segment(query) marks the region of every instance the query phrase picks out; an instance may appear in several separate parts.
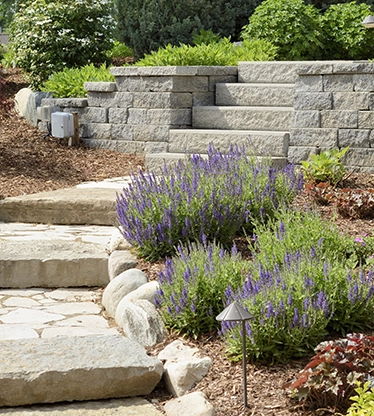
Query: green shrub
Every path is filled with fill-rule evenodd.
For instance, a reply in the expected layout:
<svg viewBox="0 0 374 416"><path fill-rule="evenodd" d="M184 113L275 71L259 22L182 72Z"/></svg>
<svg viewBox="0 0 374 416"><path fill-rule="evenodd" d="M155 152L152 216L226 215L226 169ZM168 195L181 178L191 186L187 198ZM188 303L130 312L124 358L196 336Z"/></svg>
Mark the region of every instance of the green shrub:
<svg viewBox="0 0 374 416"><path fill-rule="evenodd" d="M347 4L341 4L331 5L324 14L322 18L322 25L325 32L325 39L323 51L325 59L369 59L374 57L373 51L374 37L374 31L366 28L361 23L368 15L372 14L372 10L370 6L366 4L358 4L354 1Z"/></svg>
<svg viewBox="0 0 374 416"><path fill-rule="evenodd" d="M207 159L197 155L190 156L176 166L165 168L162 176L156 178L154 173L133 176L133 185L123 190L123 194L117 196L117 214L125 239L136 247L139 255L152 260L172 255L176 245L193 241L201 241L203 235L210 241L214 241L226 247L230 246L234 237L239 233L252 232L254 218L271 218L280 205L290 203L301 185L298 181L292 165L279 171L272 167L269 159L258 160L253 156L249 156L246 149L232 148L228 154L223 154L210 146Z"/></svg>
<svg viewBox="0 0 374 416"><path fill-rule="evenodd" d="M215 34L211 29L207 30L201 29L199 33L197 33L193 34L193 37L192 42L195 46L203 44L208 44L220 42L221 38L219 34Z"/></svg>
<svg viewBox="0 0 374 416"><path fill-rule="evenodd" d="M6 45L2 44L0 44L0 63L3 60L5 55L8 51L8 47Z"/></svg>
<svg viewBox="0 0 374 416"><path fill-rule="evenodd" d="M217 329L219 324L215 318L225 307L224 291L228 285L236 289L242 284L247 266L247 262L233 249L231 255L214 243L209 244L193 243L186 248L179 246L175 257L166 261L165 272L161 272L158 279L160 288L156 302L156 306L161 306L160 311L166 326L184 334L196 337L201 334Z"/></svg>
<svg viewBox="0 0 374 416"><path fill-rule="evenodd" d="M320 28L320 20L318 11L312 5L307 5L301 0L265 0L257 7L255 11L249 19L249 23L243 29L241 35L243 39L265 39L279 48L277 52L277 59L282 60L313 60L319 58L324 39L323 34Z"/></svg>
<svg viewBox="0 0 374 416"><path fill-rule="evenodd" d="M131 57L133 56L133 52L129 46L128 46L123 43L116 41L114 41L112 49L107 52L107 57L112 60L116 58L120 58Z"/></svg>
<svg viewBox="0 0 374 416"><path fill-rule="evenodd" d="M349 408L345 416L370 416L374 414L374 391L372 387L372 382L366 381L361 388L362 383L357 382L357 387L355 390L357 395L350 397L350 400L354 402Z"/></svg>
<svg viewBox="0 0 374 416"><path fill-rule="evenodd" d="M52 92L54 97L58 98L77 97L86 97L87 93L84 88L84 82L97 82L114 81L114 77L110 73L105 64L101 65L100 67L96 67L92 64L77 68L67 68L60 72L52 74L48 80L43 85L41 91Z"/></svg>
<svg viewBox="0 0 374 416"><path fill-rule="evenodd" d="M328 182L335 185L342 180L346 172L343 164L341 160L349 149L345 148L341 150L337 149L327 150L318 154L314 154L310 156L310 160L306 161L302 161L302 165L304 176L308 181L317 183L322 182Z"/></svg>
<svg viewBox="0 0 374 416"><path fill-rule="evenodd" d="M140 66L192 66L196 65L219 66L236 66L239 61L265 61L274 59L276 55L276 48L268 42L264 40L245 41L240 45L232 44L229 39L225 38L218 42L206 44L202 43L196 46L184 45L176 46L168 45L164 48L160 48L157 52L153 52L137 62L135 65Z"/></svg>
<svg viewBox="0 0 374 416"><path fill-rule="evenodd" d="M241 29L250 15L261 0L196 0L192 1L176 0L172 1L160 0L116 0L116 5L118 12L118 23L120 39L132 48L137 58L170 44L175 45L192 43L194 34L198 33L201 29L207 30L211 29L215 33L219 33L224 37L231 36L237 40Z"/></svg>
<svg viewBox="0 0 374 416"><path fill-rule="evenodd" d="M52 73L61 71L65 68L78 67L91 63L102 63L106 61L105 52L111 48L111 39L110 29L112 25L110 17L111 7L107 1L89 0L82 0L78 2L74 0L57 1L43 0L36 0L25 4L21 5L10 27L11 48L15 55L16 65L22 68L27 75L33 88L38 89Z"/></svg>

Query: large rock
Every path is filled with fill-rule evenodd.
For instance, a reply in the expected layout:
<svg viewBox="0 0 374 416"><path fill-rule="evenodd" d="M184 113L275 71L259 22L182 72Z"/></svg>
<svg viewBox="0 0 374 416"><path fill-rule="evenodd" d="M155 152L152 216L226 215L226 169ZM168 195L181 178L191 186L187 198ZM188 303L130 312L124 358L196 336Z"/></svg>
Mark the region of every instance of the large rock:
<svg viewBox="0 0 374 416"><path fill-rule="evenodd" d="M51 93L43 92L34 92L28 88L23 88L16 93L15 100L15 107L17 112L23 117L35 126L37 125L37 108L41 106L43 99L51 97Z"/></svg>
<svg viewBox="0 0 374 416"><path fill-rule="evenodd" d="M144 272L140 270L132 268L124 271L113 279L107 286L104 291L102 299L102 303L108 313L111 317L115 317L116 313L117 306L124 296L136 289L147 282L147 277Z"/></svg>
<svg viewBox="0 0 374 416"><path fill-rule="evenodd" d="M135 300L134 302L126 301L121 301L121 302L117 309L116 318L117 324L122 327L126 336L144 346L148 347L153 346L162 341L166 333L166 331L161 317L157 311L154 305L146 300Z"/></svg>
<svg viewBox="0 0 374 416"><path fill-rule="evenodd" d="M148 301L153 304L157 295L159 288L159 283L156 281L151 281L149 282L144 284L135 290L131 292L124 297L121 302L123 301L127 301L134 302L137 300L143 299Z"/></svg>
<svg viewBox="0 0 374 416"><path fill-rule="evenodd" d="M110 253L108 263L108 272L110 281L112 280L126 270L135 268L137 266L137 262L136 258L130 251L126 250L116 250Z"/></svg>
<svg viewBox="0 0 374 416"><path fill-rule="evenodd" d="M152 391L161 379L163 368L162 364L158 359L147 356L145 350L137 343L121 336L97 336L80 337L59 337L47 340L39 339L1 341L0 370L0 406L16 406L37 403L50 403L64 401L85 400L128 397L146 395Z"/></svg>
<svg viewBox="0 0 374 416"><path fill-rule="evenodd" d="M208 402L206 398L202 392L195 392L184 396L170 401L165 404L164 409L167 416L214 416L215 412L214 407Z"/></svg>
<svg viewBox="0 0 374 416"><path fill-rule="evenodd" d="M164 362L164 379L166 388L175 398L183 395L201 380L207 373L211 365L211 359L208 357L201 357L198 349L185 346L179 339L170 344L163 350L159 353L158 358Z"/></svg>

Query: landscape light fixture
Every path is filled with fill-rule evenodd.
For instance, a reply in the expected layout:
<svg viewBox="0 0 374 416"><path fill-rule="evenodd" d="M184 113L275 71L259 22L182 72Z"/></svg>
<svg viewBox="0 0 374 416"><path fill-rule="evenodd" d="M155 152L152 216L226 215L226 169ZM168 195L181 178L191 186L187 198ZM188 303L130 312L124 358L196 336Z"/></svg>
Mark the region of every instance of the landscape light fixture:
<svg viewBox="0 0 374 416"><path fill-rule="evenodd" d="M216 320L221 321L242 321L242 353L243 357L242 361L243 375L243 398L244 406L247 407L247 391L246 368L246 335L245 322L253 317L248 312L235 301L224 309L216 318Z"/></svg>
<svg viewBox="0 0 374 416"><path fill-rule="evenodd" d="M363 25L367 28L374 28L374 16L370 15L366 17L362 22Z"/></svg>

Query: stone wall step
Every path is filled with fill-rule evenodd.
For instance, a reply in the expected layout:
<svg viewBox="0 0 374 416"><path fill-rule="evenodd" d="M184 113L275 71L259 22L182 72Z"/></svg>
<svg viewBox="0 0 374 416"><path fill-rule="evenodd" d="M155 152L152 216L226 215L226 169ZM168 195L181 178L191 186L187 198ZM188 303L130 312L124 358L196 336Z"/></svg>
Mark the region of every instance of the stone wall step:
<svg viewBox="0 0 374 416"><path fill-rule="evenodd" d="M294 83L286 84L250 83L243 83L233 84L223 83L221 84L216 84L216 105L227 106L278 106L293 107Z"/></svg>
<svg viewBox="0 0 374 416"><path fill-rule="evenodd" d="M147 154L145 160L146 169L149 171L152 171L156 173L162 172L162 167L165 165L170 166L187 157L187 153L155 153L153 154ZM273 165L278 167L282 167L286 166L288 162L286 157L271 157ZM208 156L204 154L200 155L204 157Z"/></svg>
<svg viewBox="0 0 374 416"><path fill-rule="evenodd" d="M203 106L199 107L193 107L193 128L198 129L211 129L234 130L251 130L274 131L287 131L291 128L293 109L292 107L255 107L243 106L239 107L221 106Z"/></svg>
<svg viewBox="0 0 374 416"><path fill-rule="evenodd" d="M0 343L1 352L0 361L0 406L17 406L38 403L51 403L67 401L77 401L140 396L150 394L162 378L163 366L160 360L148 356L144 348L136 342L119 335L107 336L94 335L79 337L59 337L48 339L7 340Z"/></svg>
<svg viewBox="0 0 374 416"><path fill-rule="evenodd" d="M266 131L244 130L225 130L203 129L199 130L193 129L175 129L169 131L169 153L181 153L185 152L198 154L207 152L208 145L212 143L216 148L225 153L228 151L231 144L240 146L243 145L248 146L248 150L259 156L263 156L270 155L276 157L287 157L289 138L289 133L284 131Z"/></svg>
<svg viewBox="0 0 374 416"><path fill-rule="evenodd" d="M34 240L30 241L13 241L1 240L0 261L0 288L9 288L48 287L81 287L86 286L91 287L109 284L108 267L108 255L104 246L84 242L59 240L43 241Z"/></svg>
<svg viewBox="0 0 374 416"><path fill-rule="evenodd" d="M18 222L33 223L56 224L73 224L116 225L116 220L115 205L117 189L103 189L89 188L85 189L77 188L69 188L53 191L43 192L35 194L6 198L0 201L0 221L5 222Z"/></svg>

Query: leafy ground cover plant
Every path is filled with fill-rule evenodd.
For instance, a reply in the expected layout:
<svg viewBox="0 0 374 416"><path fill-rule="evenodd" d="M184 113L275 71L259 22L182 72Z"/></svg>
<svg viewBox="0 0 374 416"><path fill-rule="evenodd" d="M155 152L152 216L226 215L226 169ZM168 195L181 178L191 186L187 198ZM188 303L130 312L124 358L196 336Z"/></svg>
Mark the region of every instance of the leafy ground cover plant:
<svg viewBox="0 0 374 416"><path fill-rule="evenodd" d="M350 397L350 401L353 402L347 411L346 416L369 416L374 414L374 392L372 386L372 381L368 381L364 383L356 382L357 387L354 391L358 394Z"/></svg>
<svg viewBox="0 0 374 416"><path fill-rule="evenodd" d="M184 44L177 46L168 45L146 55L135 64L138 66L190 66L196 65L219 66L233 66L237 65L239 61L267 61L275 59L277 48L265 40L248 40L244 41L240 44L234 44L228 38L224 38L217 42L205 43L203 42L195 46Z"/></svg>
<svg viewBox="0 0 374 416"><path fill-rule="evenodd" d="M252 233L253 225L252 218L271 218L276 210L283 204L289 204L302 186L302 177L297 175L292 165L282 170L278 170L271 166L271 160L266 158L261 160L249 155L246 148L232 147L228 154L223 154L210 145L207 158L197 155L192 155L176 166L169 167L165 166L162 176L156 177L155 173L134 175L132 185L124 190L122 194L117 196L116 208L119 222L122 228L124 237L134 246L141 257L152 260L172 255L177 245L193 241L202 241L202 235L206 236L207 241L215 241L225 247L231 246L233 238L240 233Z"/></svg>
<svg viewBox="0 0 374 416"><path fill-rule="evenodd" d="M313 357L309 363L298 375L294 381L285 385L284 387L292 390L297 398L304 401L305 405L312 408L326 408L331 407L345 412L349 407L351 403L351 399L357 386L357 382L366 383L371 380L374 375L374 337L358 333L348 334L346 338L321 343L316 349L317 354ZM347 413L363 415L367 413ZM367 392L367 386L362 392Z"/></svg>
<svg viewBox="0 0 374 416"><path fill-rule="evenodd" d="M105 64L97 67L92 64L77 68L65 68L63 71L52 74L47 81L46 81L41 89L43 91L52 92L54 97L58 98L77 97L87 97L87 92L84 88L84 83L87 82L114 81L114 77L110 73Z"/></svg>
<svg viewBox="0 0 374 416"><path fill-rule="evenodd" d="M229 253L215 243L204 243L191 243L186 247L179 246L176 254L173 258L166 261L165 272L161 272L159 278L160 289L155 304L160 307L160 311L166 326L184 334L196 337L200 334L218 329L219 324L215 318L225 307L224 292L228 284L237 289L242 284L248 263L242 259L234 247Z"/></svg>
<svg viewBox="0 0 374 416"><path fill-rule="evenodd" d="M345 168L342 162L342 159L348 150L348 147L343 149L337 149L327 150L320 153L311 155L310 160L302 161L302 165L304 176L306 180L314 183L327 182L335 186L338 182L342 180L345 174Z"/></svg>

